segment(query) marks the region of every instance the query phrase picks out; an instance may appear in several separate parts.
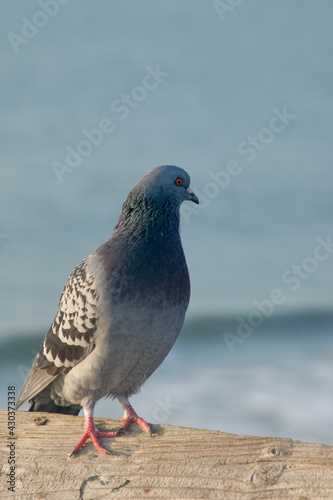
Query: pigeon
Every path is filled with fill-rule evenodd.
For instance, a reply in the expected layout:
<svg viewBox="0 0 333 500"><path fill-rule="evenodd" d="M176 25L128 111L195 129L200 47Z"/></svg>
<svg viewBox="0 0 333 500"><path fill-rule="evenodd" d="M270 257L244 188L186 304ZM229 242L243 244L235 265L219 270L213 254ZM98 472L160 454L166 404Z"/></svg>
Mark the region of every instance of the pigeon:
<svg viewBox="0 0 333 500"><path fill-rule="evenodd" d="M167 356L181 330L190 298L190 280L179 231L181 202L188 200L198 204L199 200L190 188L190 178L187 172L177 166L165 165L152 169L141 178L129 193L123 205L119 219L110 238L89 256L81 261L70 275L61 295L56 316L33 363L18 399L17 408L29 400L30 406L29 411L37 411L76 415L83 409L86 423L85 432L70 456L75 456L90 437L99 453L110 454L100 443L98 438L120 436L135 422L151 436L151 426L136 414L128 398L136 393ZM97 429L94 423L93 414L96 402L104 397L117 398L124 410L123 425L118 431L103 432Z"/></svg>

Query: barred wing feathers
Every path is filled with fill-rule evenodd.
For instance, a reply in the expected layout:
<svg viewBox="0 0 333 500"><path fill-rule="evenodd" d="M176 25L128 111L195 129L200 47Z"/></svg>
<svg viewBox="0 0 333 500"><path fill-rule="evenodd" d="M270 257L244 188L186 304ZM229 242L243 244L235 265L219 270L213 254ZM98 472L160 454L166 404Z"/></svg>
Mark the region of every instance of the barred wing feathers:
<svg viewBox="0 0 333 500"><path fill-rule="evenodd" d="M72 272L65 286L60 299L57 314L45 338L42 346L35 360L28 376L24 384L17 403L17 409L27 401L32 399L56 378L61 374L66 374L92 351L94 347L94 336L97 326L97 306L99 297L94 286L94 276L88 272L88 265L90 257L86 257Z"/></svg>

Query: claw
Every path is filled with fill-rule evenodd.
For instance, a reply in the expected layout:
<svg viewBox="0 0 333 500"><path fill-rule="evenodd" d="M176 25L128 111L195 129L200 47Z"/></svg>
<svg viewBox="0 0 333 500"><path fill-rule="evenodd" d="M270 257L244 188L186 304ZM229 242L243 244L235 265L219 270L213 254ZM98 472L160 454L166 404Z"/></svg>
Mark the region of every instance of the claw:
<svg viewBox="0 0 333 500"><path fill-rule="evenodd" d="M83 436L70 455L69 458L71 458L76 455L88 439L91 438L95 447L99 453L106 455L111 455L112 453L103 447L98 440L99 437L115 437L117 432L112 431L110 432L100 431L95 427L92 415L87 415L87 423L85 431Z"/></svg>
<svg viewBox="0 0 333 500"><path fill-rule="evenodd" d="M125 430L124 432L123 428L119 428L116 432L116 437L118 437L126 435Z"/></svg>
<svg viewBox="0 0 333 500"><path fill-rule="evenodd" d="M95 447L99 453L106 455L111 455L112 453L103 447L97 438L104 437L119 437L126 434L125 432L132 423L137 423L142 428L152 437L152 431L150 425L144 420L137 415L133 408L127 401L127 404L124 404L125 413L124 417L120 420L124 421L123 426L116 431L99 431L95 426L92 413L86 413L86 429L81 439L75 447L69 457L70 458L74 457L86 442L90 438L91 438Z"/></svg>
<svg viewBox="0 0 333 500"><path fill-rule="evenodd" d="M129 403L125 407L125 415L121 420L125 421L124 422L123 426L117 431L117 434L120 435L124 434L125 432L132 423L136 423L142 428L151 436L152 436L152 431L150 426L147 422L137 415L133 408Z"/></svg>

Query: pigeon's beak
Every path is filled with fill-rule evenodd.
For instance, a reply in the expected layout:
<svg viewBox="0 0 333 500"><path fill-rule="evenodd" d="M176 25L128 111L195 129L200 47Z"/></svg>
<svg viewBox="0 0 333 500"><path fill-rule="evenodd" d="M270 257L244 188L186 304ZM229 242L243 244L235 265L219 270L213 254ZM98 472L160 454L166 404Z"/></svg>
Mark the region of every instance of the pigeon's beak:
<svg viewBox="0 0 333 500"><path fill-rule="evenodd" d="M199 200L198 198L190 188L188 187L186 190L187 195L185 199L193 202L197 204L199 204Z"/></svg>

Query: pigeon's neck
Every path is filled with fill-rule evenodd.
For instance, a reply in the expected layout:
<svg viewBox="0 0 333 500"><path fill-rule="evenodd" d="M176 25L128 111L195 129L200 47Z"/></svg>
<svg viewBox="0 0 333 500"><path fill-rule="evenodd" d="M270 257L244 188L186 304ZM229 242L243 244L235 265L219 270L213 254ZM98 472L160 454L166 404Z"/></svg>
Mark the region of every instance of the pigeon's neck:
<svg viewBox="0 0 333 500"><path fill-rule="evenodd" d="M135 277L137 283L149 283L158 280L159 286L163 286L169 290L171 278L180 282L188 280L187 269L179 232L179 206L166 203L159 205L143 203L124 204L118 223L109 239L99 248L97 252L104 262L104 274L108 275L108 269L113 276L120 272L122 276Z"/></svg>
<svg viewBox="0 0 333 500"><path fill-rule="evenodd" d="M133 232L142 231L150 233L159 232L171 232L175 234L179 232L179 224L180 220L179 207L172 204L165 200L164 203L155 203L145 198L141 200L135 200L135 203L126 200L122 208L122 211L118 223L115 228L115 232L126 230Z"/></svg>

